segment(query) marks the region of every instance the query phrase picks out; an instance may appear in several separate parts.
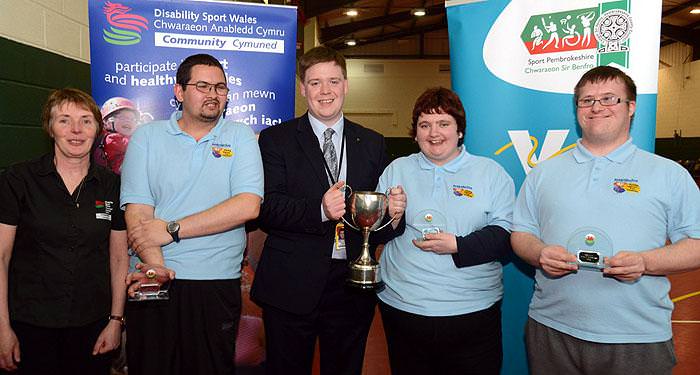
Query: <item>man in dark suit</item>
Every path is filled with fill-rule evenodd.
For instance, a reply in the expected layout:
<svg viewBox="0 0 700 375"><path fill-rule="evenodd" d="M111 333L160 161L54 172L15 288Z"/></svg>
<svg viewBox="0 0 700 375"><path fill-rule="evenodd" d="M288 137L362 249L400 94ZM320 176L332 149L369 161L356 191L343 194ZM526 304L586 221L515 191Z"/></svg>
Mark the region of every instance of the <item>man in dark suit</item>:
<svg viewBox="0 0 700 375"><path fill-rule="evenodd" d="M262 306L267 348L266 370L268 374L310 374L316 339L320 342L321 374L361 374L366 340L373 316L376 300L374 291L355 289L345 284L349 261L359 257L361 242L359 234L350 228L344 228L340 219L346 213L344 187L345 181L355 190L374 190L387 162L384 139L381 135L343 118L342 107L348 88L345 60L338 52L326 47L315 47L299 59L300 89L308 104L308 112L303 116L264 130L259 139L265 174L265 195L258 222L261 228L268 233L251 292L254 300ZM406 198L401 188L393 188L389 198L389 214L401 216L405 208ZM403 230L403 221L395 220L385 233L372 234L376 241L398 234Z"/></svg>

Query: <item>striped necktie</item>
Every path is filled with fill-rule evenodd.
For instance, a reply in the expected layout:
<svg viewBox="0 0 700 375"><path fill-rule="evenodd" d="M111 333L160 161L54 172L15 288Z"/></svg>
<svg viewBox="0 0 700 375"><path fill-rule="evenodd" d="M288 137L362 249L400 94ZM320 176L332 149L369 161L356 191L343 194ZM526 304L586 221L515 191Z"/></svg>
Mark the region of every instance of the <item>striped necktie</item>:
<svg viewBox="0 0 700 375"><path fill-rule="evenodd" d="M331 174L330 180L332 184L338 176L337 169L337 158L336 151L334 145L332 141L332 137L335 132L333 129L329 128L323 132L324 139L323 146L323 154L327 165L330 170Z"/></svg>

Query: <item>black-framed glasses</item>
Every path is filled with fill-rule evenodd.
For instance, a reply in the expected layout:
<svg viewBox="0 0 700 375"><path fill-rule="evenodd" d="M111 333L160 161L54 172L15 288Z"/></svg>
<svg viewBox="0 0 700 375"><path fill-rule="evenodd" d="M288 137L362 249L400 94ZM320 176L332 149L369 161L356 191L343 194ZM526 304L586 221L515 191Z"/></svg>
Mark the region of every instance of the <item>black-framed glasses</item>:
<svg viewBox="0 0 700 375"><path fill-rule="evenodd" d="M191 83L181 84L184 86L194 86L199 92L206 93L210 93L212 88L214 88L216 94L222 96L228 95L229 89L225 83L217 83L215 84L203 81L199 81L195 83Z"/></svg>
<svg viewBox="0 0 700 375"><path fill-rule="evenodd" d="M589 97L583 98L577 100L577 108L585 108L592 107L597 101L603 106L613 106L618 104L622 102L628 103L631 101L626 99L624 100L616 96L612 95L607 95L609 96L604 96L598 99L594 99L593 97Z"/></svg>

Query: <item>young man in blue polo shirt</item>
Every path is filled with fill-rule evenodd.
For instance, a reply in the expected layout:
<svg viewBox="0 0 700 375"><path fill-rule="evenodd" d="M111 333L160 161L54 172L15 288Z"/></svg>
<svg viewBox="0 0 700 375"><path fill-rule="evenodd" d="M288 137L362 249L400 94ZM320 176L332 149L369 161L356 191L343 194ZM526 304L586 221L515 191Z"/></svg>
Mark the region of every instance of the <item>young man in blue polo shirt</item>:
<svg viewBox="0 0 700 375"><path fill-rule="evenodd" d="M636 86L629 76L614 67L597 67L584 74L575 89L576 113L583 135L574 149L539 165L527 176L516 202L511 240L515 253L537 268L535 290L530 306L526 336L531 372L535 374L627 374L631 373L670 374L675 363L670 322L673 305L668 295L670 284L665 275L692 270L700 266L700 192L689 174L678 164L637 148L632 142L629 132L636 106Z"/></svg>
<svg viewBox="0 0 700 375"><path fill-rule="evenodd" d="M241 307L240 272L245 242L244 223L258 216L263 190L263 172L259 149L253 131L246 125L227 121L222 118L228 92L224 71L220 63L210 55L201 54L188 57L179 65L174 92L183 109L172 114L169 120L150 123L139 128L132 136L122 168L122 198L130 244L146 267L161 270L163 265L176 273L169 290L170 300L162 301L130 302L127 308L128 363L130 374L233 374L235 340ZM132 264L139 260L132 256Z"/></svg>

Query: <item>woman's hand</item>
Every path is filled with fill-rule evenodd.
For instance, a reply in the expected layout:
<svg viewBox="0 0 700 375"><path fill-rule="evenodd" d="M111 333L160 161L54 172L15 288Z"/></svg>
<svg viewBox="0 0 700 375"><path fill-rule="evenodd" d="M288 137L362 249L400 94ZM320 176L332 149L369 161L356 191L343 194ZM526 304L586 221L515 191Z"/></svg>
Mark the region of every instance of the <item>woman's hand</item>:
<svg viewBox="0 0 700 375"><path fill-rule="evenodd" d="M13 371L17 369L17 365L20 361L20 347L19 342L12 328L7 323L7 325L0 327L0 369L9 371Z"/></svg>
<svg viewBox="0 0 700 375"><path fill-rule="evenodd" d="M120 344L122 328L122 323L119 321L110 319L107 325L100 334L97 339L93 349L92 354L95 355L107 353L118 348Z"/></svg>
<svg viewBox="0 0 700 375"><path fill-rule="evenodd" d="M425 235L425 240L413 240L413 244L420 249L424 251L431 251L438 254L451 254L457 252L457 243L455 234L441 232L439 233L430 233Z"/></svg>

